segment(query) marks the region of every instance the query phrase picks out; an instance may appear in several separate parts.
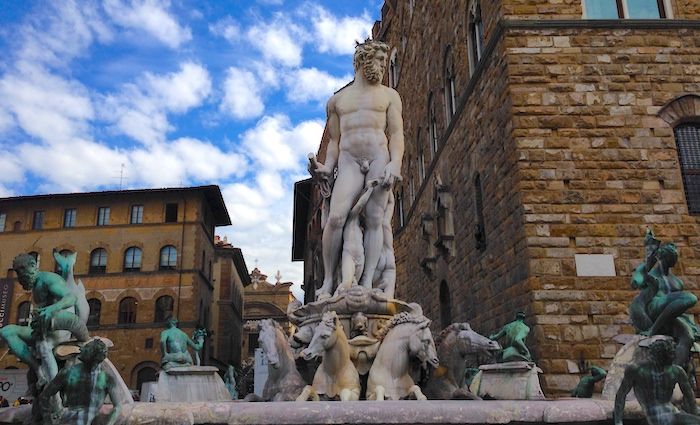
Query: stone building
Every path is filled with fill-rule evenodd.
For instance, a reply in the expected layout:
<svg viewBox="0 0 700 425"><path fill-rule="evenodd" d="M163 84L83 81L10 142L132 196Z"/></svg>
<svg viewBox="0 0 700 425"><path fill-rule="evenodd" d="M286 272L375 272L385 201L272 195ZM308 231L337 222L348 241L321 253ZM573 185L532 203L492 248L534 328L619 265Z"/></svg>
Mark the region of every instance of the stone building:
<svg viewBox="0 0 700 425"><path fill-rule="evenodd" d="M240 368L241 361L240 350L242 343L244 287L251 283L244 257L240 248L233 247L226 238L222 239L215 236L215 261L213 267L213 278L214 290L213 298L215 306L212 310L212 326L217 330L213 336L212 349L213 358L225 363L218 366L225 368L228 363Z"/></svg>
<svg viewBox="0 0 700 425"><path fill-rule="evenodd" d="M289 303L298 302L291 291L292 282L281 282L281 276L278 271L275 284L268 282L267 275L261 273L256 266L250 274L251 284L245 287L244 294L243 332L241 348L241 359L245 360L254 357L255 350L258 346L258 330L257 325L260 319L273 319L280 323L291 334L290 324L286 314Z"/></svg>
<svg viewBox="0 0 700 425"><path fill-rule="evenodd" d="M184 188L132 190L25 196L0 199L0 267L8 271L8 278L12 278L12 260L19 253L30 253L38 259L40 270L51 271L56 267L51 250L55 249L63 253L76 252L75 277L84 283L92 313L87 326L92 334L110 338L115 344L109 355L130 388L139 389L142 382L153 380L160 361L159 336L169 315L178 317L182 330L191 334L198 324L214 331L215 338L224 333L218 329L219 322L211 319L223 316L214 301L216 294L213 267L217 252L214 245L214 229L231 223L218 185ZM29 315L30 295L15 281L12 296L4 311L9 320L3 323L25 323ZM209 339L202 354L207 364L222 364L236 359L236 355L224 351L233 349L232 345ZM12 355L0 359L0 368L21 366ZM239 265L242 261L240 251L231 257L236 274L240 274ZM227 280L223 262L218 283ZM247 274L243 263L243 277ZM216 288L226 300L220 288Z"/></svg>
<svg viewBox="0 0 700 425"><path fill-rule="evenodd" d="M676 241L682 258L674 271L699 295L700 231L698 226L700 149L700 4L695 0L485 0L406 1L386 0L372 34L392 46L385 84L395 88L402 96L406 147L402 173L405 180L395 188L397 207L394 219L398 298L421 303L435 331L453 321L470 321L474 329L486 335L514 318L516 311L523 310L532 329L528 342L539 365L544 371L543 388L550 394L569 392L578 381L577 364L592 363L606 368L620 346L612 340L618 333L632 333L626 310L633 295L629 282L631 271L644 257L643 238L646 227L652 227L660 239ZM320 259L312 254L320 229L311 224L318 213L318 194L309 189L308 196L298 198L295 221L295 258L305 260L305 284L310 287ZM304 183L298 183L298 193L304 194Z"/></svg>

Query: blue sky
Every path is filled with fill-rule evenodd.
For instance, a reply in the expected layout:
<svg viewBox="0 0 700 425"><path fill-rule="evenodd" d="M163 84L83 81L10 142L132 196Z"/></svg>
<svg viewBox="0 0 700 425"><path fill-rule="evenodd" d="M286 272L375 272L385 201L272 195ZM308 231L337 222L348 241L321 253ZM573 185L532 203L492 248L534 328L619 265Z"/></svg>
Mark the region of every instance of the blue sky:
<svg viewBox="0 0 700 425"><path fill-rule="evenodd" d="M325 120L324 103L330 95L352 79L352 53L355 40L364 40L380 12L382 0L323 1L271 0L226 1L164 0L40 1L4 0L0 9L0 196L118 189L123 168L125 188L171 187L210 184L220 184L233 224L216 232L243 250L250 270L256 265L270 277L280 270L284 279L301 283L302 265L290 262L293 182L306 177L306 154L317 149Z"/></svg>

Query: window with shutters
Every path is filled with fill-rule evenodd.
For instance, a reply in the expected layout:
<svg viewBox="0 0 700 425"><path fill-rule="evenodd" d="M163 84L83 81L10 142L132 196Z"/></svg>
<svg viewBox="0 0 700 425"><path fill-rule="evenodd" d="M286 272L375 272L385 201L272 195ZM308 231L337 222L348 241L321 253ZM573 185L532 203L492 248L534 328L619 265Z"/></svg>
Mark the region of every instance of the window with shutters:
<svg viewBox="0 0 700 425"><path fill-rule="evenodd" d="M674 130L683 182L688 208L690 214L700 214L700 123L687 123L676 126Z"/></svg>

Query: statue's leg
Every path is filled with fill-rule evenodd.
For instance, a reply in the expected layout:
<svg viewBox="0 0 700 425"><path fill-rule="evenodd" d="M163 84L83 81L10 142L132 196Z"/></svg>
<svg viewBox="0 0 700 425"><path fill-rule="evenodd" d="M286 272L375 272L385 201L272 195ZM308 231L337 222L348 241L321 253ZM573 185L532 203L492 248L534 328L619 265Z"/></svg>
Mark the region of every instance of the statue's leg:
<svg viewBox="0 0 700 425"><path fill-rule="evenodd" d="M323 231L322 241L324 273L324 279L322 287L317 292L319 298L333 294L333 279L342 250L343 236L343 230L347 217L356 197L362 190L364 186L364 177L357 162L345 152L341 152L338 161L338 175L334 184L333 191L331 196L329 216Z"/></svg>
<svg viewBox="0 0 700 425"><path fill-rule="evenodd" d="M300 394L296 399L295 401L299 402L303 402L308 401L310 395L313 389L311 385L306 385Z"/></svg>
<svg viewBox="0 0 700 425"><path fill-rule="evenodd" d="M34 371L37 376L37 387L42 388L50 379L42 369L38 360L33 357L31 350L28 344L32 339L31 335L33 330L28 326L8 325L0 329L0 339L4 340L8 346L11 353L15 355L20 361L28 365Z"/></svg>
<svg viewBox="0 0 700 425"><path fill-rule="evenodd" d="M359 390L357 389L343 388L340 392L339 396L341 401L355 401L359 400Z"/></svg>
<svg viewBox="0 0 700 425"><path fill-rule="evenodd" d="M657 335L665 325L682 314L688 309L697 303L697 298L694 294L687 292L673 292L667 295L667 301L663 309L654 322L649 331L649 335Z"/></svg>
<svg viewBox="0 0 700 425"><path fill-rule="evenodd" d="M416 398L416 400L427 400L427 398L423 393L418 385L413 385L409 390L409 394L411 393L415 394Z"/></svg>
<svg viewBox="0 0 700 425"><path fill-rule="evenodd" d="M372 288L372 283L382 251L384 247L384 230L383 225L386 207L387 207L390 189L378 187L373 193L365 209L365 231L364 235L365 265L360 284L367 288Z"/></svg>
<svg viewBox="0 0 700 425"><path fill-rule="evenodd" d="M375 400L378 401L384 401L385 399L385 390L383 386L379 385L377 385L375 389Z"/></svg>

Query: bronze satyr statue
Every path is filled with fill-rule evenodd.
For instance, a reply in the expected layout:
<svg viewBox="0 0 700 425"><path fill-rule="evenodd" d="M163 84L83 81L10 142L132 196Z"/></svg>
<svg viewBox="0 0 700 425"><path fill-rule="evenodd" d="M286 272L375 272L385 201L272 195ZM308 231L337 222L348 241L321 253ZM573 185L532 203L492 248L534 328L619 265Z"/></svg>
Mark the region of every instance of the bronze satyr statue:
<svg viewBox="0 0 700 425"><path fill-rule="evenodd" d="M201 351L203 344L203 338L198 338L196 343L184 332L177 327L178 320L171 316L167 321L167 328L161 332L160 338L161 356L161 368L166 371L174 367L192 366L193 362L192 357L188 350L188 346L197 352Z"/></svg>
<svg viewBox="0 0 700 425"><path fill-rule="evenodd" d="M673 243L662 244L659 240L655 238L651 230L647 230L645 239L646 261L638 266L633 273L631 283L633 287L641 291L633 300L629 309L630 319L639 333L646 336L661 335L672 336L677 343L674 363L685 368L689 361L690 349L696 338L698 331L697 326L683 314L697 303L697 297L693 294L684 290L683 282L671 272L671 268L678 262L678 250Z"/></svg>
<svg viewBox="0 0 700 425"><path fill-rule="evenodd" d="M525 316L524 312L518 312L514 321L507 324L496 333L489 336L489 339L496 340L503 338L504 341L502 345L503 349L500 354L499 359L500 363L508 362L521 361L532 362L531 354L524 341L529 333L530 329L524 322Z"/></svg>
<svg viewBox="0 0 700 425"><path fill-rule="evenodd" d="M575 388L572 392L572 397L585 398L591 398L593 394L595 384L598 382L603 380L607 376L607 372L603 369L599 367L595 366L591 366L589 370L590 371L590 375L583 376Z"/></svg>
<svg viewBox="0 0 700 425"><path fill-rule="evenodd" d="M644 411L649 425L681 425L700 424L700 418L697 414L697 409L692 388L687 375L682 367L673 364L675 352L674 343L668 339L659 339L651 344L649 348L651 361L637 365L631 365L626 368L621 385L616 394L613 416L615 425L622 425L623 413L627 394L633 390ZM671 402L673 392L677 383L683 395L683 411L679 411Z"/></svg>
<svg viewBox="0 0 700 425"><path fill-rule="evenodd" d="M114 393L115 383L110 375L102 370L101 363L107 358L107 347L100 339L93 339L82 347L78 356L79 362L69 367L63 368L53 380L46 386L37 399L33 406L34 423L39 423L47 425L59 424L64 425L90 425L99 412L104 402L106 395L109 395L114 406L106 423L110 425L115 423L121 408L118 396ZM60 392L63 402L63 410L59 412L52 411L51 397Z"/></svg>

